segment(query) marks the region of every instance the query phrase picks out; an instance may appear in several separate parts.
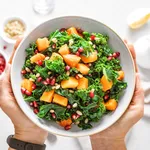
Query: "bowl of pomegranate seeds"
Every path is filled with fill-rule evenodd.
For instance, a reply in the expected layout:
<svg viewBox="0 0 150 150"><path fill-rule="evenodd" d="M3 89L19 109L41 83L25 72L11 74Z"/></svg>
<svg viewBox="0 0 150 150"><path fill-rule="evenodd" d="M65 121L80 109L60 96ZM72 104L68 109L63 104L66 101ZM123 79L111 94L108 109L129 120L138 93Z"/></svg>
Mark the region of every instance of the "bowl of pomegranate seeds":
<svg viewBox="0 0 150 150"><path fill-rule="evenodd" d="M105 25L97 21L88 18L80 17L60 17L46 22L35 28L22 42L17 50L13 60L11 72L11 78L13 91L19 105L25 114L36 124L42 128L54 134L73 137L90 135L104 130L117 121L126 110L130 102L133 95L135 84L135 70L133 60L130 52L120 37L111 29Z"/></svg>
<svg viewBox="0 0 150 150"><path fill-rule="evenodd" d="M1 78L5 71L6 65L6 61L7 63L6 58L5 54L1 51L0 52L0 78Z"/></svg>

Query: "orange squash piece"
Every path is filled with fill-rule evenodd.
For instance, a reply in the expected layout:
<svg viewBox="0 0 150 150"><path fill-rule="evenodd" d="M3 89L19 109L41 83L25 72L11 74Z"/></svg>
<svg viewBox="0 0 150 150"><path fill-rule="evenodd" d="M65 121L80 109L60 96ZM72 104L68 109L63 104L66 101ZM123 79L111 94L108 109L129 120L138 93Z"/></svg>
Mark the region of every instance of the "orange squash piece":
<svg viewBox="0 0 150 150"><path fill-rule="evenodd" d="M70 88L76 88L78 85L78 80L77 79L73 77L69 77L69 78L70 79L61 81L61 86L63 89Z"/></svg>
<svg viewBox="0 0 150 150"><path fill-rule="evenodd" d="M76 66L79 62L81 58L79 56L72 54L66 54L68 55L63 55L64 60L66 64L72 67L76 67Z"/></svg>
<svg viewBox="0 0 150 150"><path fill-rule="evenodd" d="M32 87L34 83L28 79L23 79L23 81L21 83L21 87L22 87L31 92L32 92L33 88L32 90Z"/></svg>
<svg viewBox="0 0 150 150"><path fill-rule="evenodd" d="M62 55L65 55L70 53L69 48L67 44L66 44L62 46L61 46L58 52Z"/></svg>
<svg viewBox="0 0 150 150"><path fill-rule="evenodd" d="M116 100L114 99L109 99L105 104L105 106L107 110L114 111L117 107L118 104Z"/></svg>
<svg viewBox="0 0 150 150"><path fill-rule="evenodd" d="M67 30L68 35L74 34L79 35L75 27L71 27L68 29Z"/></svg>
<svg viewBox="0 0 150 150"><path fill-rule="evenodd" d="M50 58L50 60L55 60L59 58L62 59L64 58L59 54L55 52L53 52Z"/></svg>
<svg viewBox="0 0 150 150"><path fill-rule="evenodd" d="M61 120L59 123L60 126L64 127L68 125L71 125L72 123L72 122L71 118L66 119L68 120Z"/></svg>
<svg viewBox="0 0 150 150"><path fill-rule="evenodd" d="M124 71L120 70L122 71L118 71L118 75L119 75L117 79L119 80L123 80L125 75L124 76Z"/></svg>
<svg viewBox="0 0 150 150"><path fill-rule="evenodd" d="M91 63L96 61L97 59L97 52L93 52L89 55L91 56L86 57L86 56L81 55L81 58L84 63Z"/></svg>
<svg viewBox="0 0 150 150"><path fill-rule="evenodd" d="M42 53L38 53L36 54L30 58L31 63L37 63L37 61L42 60L42 62L45 58L45 55L41 54Z"/></svg>
<svg viewBox="0 0 150 150"><path fill-rule="evenodd" d="M81 78L80 77L78 81L79 83L77 87L77 89L87 89L88 87L88 79L84 77Z"/></svg>
<svg viewBox="0 0 150 150"><path fill-rule="evenodd" d="M36 42L38 50L40 51L44 51L45 50L49 47L49 43L50 43L47 38L38 38Z"/></svg>
<svg viewBox="0 0 150 150"><path fill-rule="evenodd" d="M90 69L89 70L89 66L88 68L85 64L81 63L78 63L76 67L78 71L80 71L83 75L87 75Z"/></svg>
<svg viewBox="0 0 150 150"><path fill-rule="evenodd" d="M100 80L101 83L103 87L102 88L103 91L106 91L112 88L113 82L108 80L105 76L104 74Z"/></svg>
<svg viewBox="0 0 150 150"><path fill-rule="evenodd" d="M60 105L66 107L68 103L68 99L58 94L54 94L53 103L59 104Z"/></svg>
<svg viewBox="0 0 150 150"><path fill-rule="evenodd" d="M49 90L51 91L45 91L40 98L41 101L45 101L46 102L51 103L53 98L54 92L54 90Z"/></svg>

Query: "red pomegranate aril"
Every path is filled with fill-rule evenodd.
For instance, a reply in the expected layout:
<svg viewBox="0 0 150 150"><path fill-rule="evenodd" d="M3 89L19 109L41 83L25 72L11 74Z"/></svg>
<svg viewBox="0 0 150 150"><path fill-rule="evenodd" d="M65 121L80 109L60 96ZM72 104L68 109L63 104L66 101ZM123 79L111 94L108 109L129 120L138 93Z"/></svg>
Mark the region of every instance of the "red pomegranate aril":
<svg viewBox="0 0 150 150"><path fill-rule="evenodd" d="M58 31L62 32L66 31L66 28L62 28Z"/></svg>
<svg viewBox="0 0 150 150"><path fill-rule="evenodd" d="M7 47L5 44L3 47L4 50L8 48Z"/></svg>
<svg viewBox="0 0 150 150"><path fill-rule="evenodd" d="M109 99L109 95L108 94L104 96L104 100L108 100Z"/></svg>
<svg viewBox="0 0 150 150"><path fill-rule="evenodd" d="M52 118L55 119L56 119L56 117L55 113L51 113Z"/></svg>
<svg viewBox="0 0 150 150"><path fill-rule="evenodd" d="M79 78L78 73L75 77L78 81Z"/></svg>
<svg viewBox="0 0 150 150"><path fill-rule="evenodd" d="M37 54L39 51L36 49L34 53Z"/></svg>
<svg viewBox="0 0 150 150"><path fill-rule="evenodd" d="M41 82L42 81L42 77L38 77L37 80L37 82Z"/></svg>
<svg viewBox="0 0 150 150"><path fill-rule="evenodd" d="M31 92L27 90L26 89L25 93L27 96L31 96L32 94L32 92Z"/></svg>
<svg viewBox="0 0 150 150"><path fill-rule="evenodd" d="M78 47L78 52L81 53L85 50L81 47L79 49Z"/></svg>
<svg viewBox="0 0 150 150"><path fill-rule="evenodd" d="M57 78L53 77L50 82L50 85L53 85L51 86L55 85L56 79Z"/></svg>
<svg viewBox="0 0 150 150"><path fill-rule="evenodd" d="M26 89L22 87L21 90L22 94L25 94L26 90Z"/></svg>
<svg viewBox="0 0 150 150"><path fill-rule="evenodd" d="M72 114L72 119L75 120L77 119L77 114Z"/></svg>
<svg viewBox="0 0 150 150"><path fill-rule="evenodd" d="M77 32L80 34L83 34L84 31L80 28L77 28Z"/></svg>
<svg viewBox="0 0 150 150"><path fill-rule="evenodd" d="M53 50L54 49L56 48L56 44L54 43L52 46Z"/></svg>
<svg viewBox="0 0 150 150"><path fill-rule="evenodd" d="M80 56L80 52L78 50L76 53L77 56Z"/></svg>
<svg viewBox="0 0 150 150"><path fill-rule="evenodd" d="M40 111L36 108L33 110L35 114L38 114L39 112Z"/></svg>
<svg viewBox="0 0 150 150"><path fill-rule="evenodd" d="M67 109L71 109L72 107L69 103L67 106Z"/></svg>
<svg viewBox="0 0 150 150"><path fill-rule="evenodd" d="M116 53L112 53L114 54L112 55L115 59L116 58L118 57Z"/></svg>
<svg viewBox="0 0 150 150"><path fill-rule="evenodd" d="M45 85L48 85L47 81L45 81L41 82Z"/></svg>
<svg viewBox="0 0 150 150"><path fill-rule="evenodd" d="M108 90L107 89L106 94L109 94L110 92L110 90Z"/></svg>
<svg viewBox="0 0 150 150"><path fill-rule="evenodd" d="M38 60L37 63L40 67L41 66L43 65L43 61L42 60Z"/></svg>
<svg viewBox="0 0 150 150"><path fill-rule="evenodd" d="M116 52L117 57L121 56L120 55L120 52Z"/></svg>
<svg viewBox="0 0 150 150"><path fill-rule="evenodd" d="M95 40L95 35L91 35L90 38L91 41Z"/></svg>
<svg viewBox="0 0 150 150"><path fill-rule="evenodd" d="M48 78L46 78L46 81L49 85L50 83L50 79Z"/></svg>
<svg viewBox="0 0 150 150"><path fill-rule="evenodd" d="M71 125L68 125L64 127L66 131L67 130L70 130L71 129Z"/></svg>
<svg viewBox="0 0 150 150"><path fill-rule="evenodd" d="M5 64L5 60L2 58L0 58L0 65L4 66Z"/></svg>
<svg viewBox="0 0 150 150"><path fill-rule="evenodd" d="M37 89L36 88L36 84L33 84L32 87L33 90Z"/></svg>
<svg viewBox="0 0 150 150"><path fill-rule="evenodd" d="M23 73L23 75L27 73L27 71L26 70L22 70L21 73L22 75Z"/></svg>
<svg viewBox="0 0 150 150"><path fill-rule="evenodd" d="M38 105L36 101L33 101L33 105L36 109L38 106Z"/></svg>
<svg viewBox="0 0 150 150"><path fill-rule="evenodd" d="M90 98L93 98L94 96L94 92L92 90L89 94Z"/></svg>
<svg viewBox="0 0 150 150"><path fill-rule="evenodd" d="M33 102L30 102L29 104L32 108L33 106Z"/></svg>
<svg viewBox="0 0 150 150"><path fill-rule="evenodd" d="M68 71L69 71L71 67L67 65L65 68L67 72Z"/></svg>
<svg viewBox="0 0 150 150"><path fill-rule="evenodd" d="M111 60L112 60L112 58L114 57L110 56L106 59Z"/></svg>

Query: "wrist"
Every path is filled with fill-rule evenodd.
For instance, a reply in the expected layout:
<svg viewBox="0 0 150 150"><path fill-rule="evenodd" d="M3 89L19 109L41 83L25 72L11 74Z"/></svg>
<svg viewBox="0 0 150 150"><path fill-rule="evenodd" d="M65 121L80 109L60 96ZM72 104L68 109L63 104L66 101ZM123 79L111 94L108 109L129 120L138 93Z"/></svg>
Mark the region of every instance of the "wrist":
<svg viewBox="0 0 150 150"><path fill-rule="evenodd" d="M47 139L48 133L47 131L43 130L38 128L37 130L35 129L36 130L31 129L33 130L28 129L24 130L15 129L15 135L13 137L17 139L25 142L29 142L30 143L43 145L44 144L46 139Z"/></svg>
<svg viewBox="0 0 150 150"><path fill-rule="evenodd" d="M102 150L121 150L119 149L123 150L126 150L125 141L124 143L124 138L116 138L102 137L98 135L94 135L90 136L92 147L93 150L101 149Z"/></svg>

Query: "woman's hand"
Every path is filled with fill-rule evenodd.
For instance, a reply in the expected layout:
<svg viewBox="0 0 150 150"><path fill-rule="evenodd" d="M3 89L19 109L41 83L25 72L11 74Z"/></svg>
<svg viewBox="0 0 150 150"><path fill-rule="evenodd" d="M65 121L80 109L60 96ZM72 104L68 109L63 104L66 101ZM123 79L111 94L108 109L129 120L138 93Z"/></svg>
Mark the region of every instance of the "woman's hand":
<svg viewBox="0 0 150 150"><path fill-rule="evenodd" d="M15 132L14 138L24 141L37 144L44 144L45 141L47 137L48 133L34 124L31 120L30 121L22 111L18 105L12 91L10 77L10 71L11 65L8 65L6 71L6 75L1 79L0 80L0 106L5 113L6 113L13 123L14 124ZM20 43L21 41L21 39L19 39L16 44L14 48L14 50L9 62L11 63L12 59L16 49Z"/></svg>
<svg viewBox="0 0 150 150"><path fill-rule="evenodd" d="M107 129L95 135L93 135L92 134L91 139L93 150L99 150L97 149L106 150L124 150L126 149L124 141L124 139L126 135L129 130L136 122L140 120L143 115L144 107L144 93L140 83L139 75L136 73L136 85L134 94L131 102L128 108L124 114L117 122ZM128 47L131 52L135 65L136 71L137 72L136 57L135 53L134 48L133 46L128 44ZM126 42L125 42L126 44L128 43Z"/></svg>

